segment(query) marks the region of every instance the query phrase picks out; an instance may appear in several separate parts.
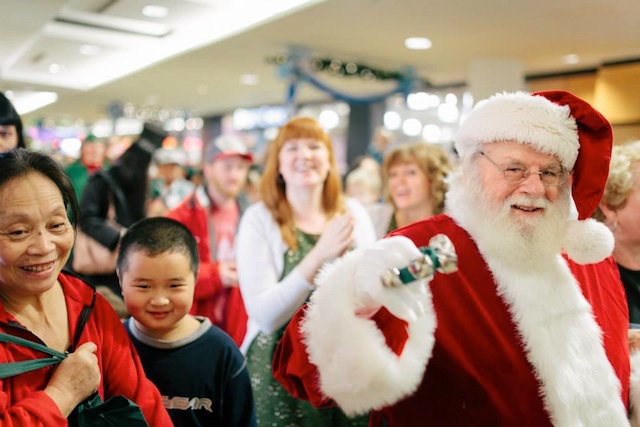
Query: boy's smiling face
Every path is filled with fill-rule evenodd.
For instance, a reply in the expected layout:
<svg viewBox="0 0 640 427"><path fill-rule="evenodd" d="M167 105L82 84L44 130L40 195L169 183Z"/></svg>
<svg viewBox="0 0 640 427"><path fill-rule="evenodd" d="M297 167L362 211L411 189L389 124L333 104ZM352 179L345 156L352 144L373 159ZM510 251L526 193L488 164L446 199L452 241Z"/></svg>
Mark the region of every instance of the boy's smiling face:
<svg viewBox="0 0 640 427"><path fill-rule="evenodd" d="M129 252L128 257L127 269L119 272L123 298L128 312L135 319L138 329L146 335L156 339L165 340L175 340L188 335L192 330L189 314L193 301L196 276L190 265L188 256L180 252L166 252L150 257L145 252L133 249Z"/></svg>

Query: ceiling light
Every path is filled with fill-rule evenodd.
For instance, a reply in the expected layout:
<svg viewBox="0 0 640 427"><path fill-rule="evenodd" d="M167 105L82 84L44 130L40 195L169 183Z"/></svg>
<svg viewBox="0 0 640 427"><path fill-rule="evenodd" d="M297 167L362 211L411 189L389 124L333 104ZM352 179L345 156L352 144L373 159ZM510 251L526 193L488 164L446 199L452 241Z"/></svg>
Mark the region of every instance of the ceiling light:
<svg viewBox="0 0 640 427"><path fill-rule="evenodd" d="M240 81L243 85L254 86L258 84L259 82L259 78L257 75L249 74L244 74L240 76Z"/></svg>
<svg viewBox="0 0 640 427"><path fill-rule="evenodd" d="M143 7L142 12L143 15L152 18L164 18L168 15L169 11L167 7L156 5L147 5Z"/></svg>
<svg viewBox="0 0 640 427"><path fill-rule="evenodd" d="M412 50L424 50L432 48L432 43L429 39L422 37L410 37L405 40L405 47Z"/></svg>
<svg viewBox="0 0 640 427"><path fill-rule="evenodd" d="M157 4L168 5L177 3L164 0L141 0L135 10L137 19L101 13L79 11L72 8L63 8L44 28L44 35L53 39L80 40L73 48L77 51L83 43L102 46L102 51L94 60L81 64L63 66L58 74L50 74L47 69L48 63L42 66L42 75L33 75L19 64L26 64L29 59L23 58L31 48L12 60L13 64L2 64L1 80L31 83L34 77L39 85L86 91L116 80L151 66L165 59L215 43L234 35L327 0L250 0L244 1L190 0L200 11L192 15L172 19L175 14L169 5L169 14L165 19L152 19L142 15L143 6ZM184 30L183 25L186 19L188 27Z"/></svg>
<svg viewBox="0 0 640 427"><path fill-rule="evenodd" d="M57 93L53 92L39 92L26 91L22 92L15 92L12 98L12 103L19 115L22 115L36 110L57 101L58 97Z"/></svg>
<svg viewBox="0 0 640 427"><path fill-rule="evenodd" d="M101 49L100 46L95 45L91 44L84 44L80 46L79 52L83 55L90 56L94 56L100 53Z"/></svg>
<svg viewBox="0 0 640 427"><path fill-rule="evenodd" d="M51 74L56 74L60 71L60 67L59 64L55 63L53 63L49 65L48 70Z"/></svg>
<svg viewBox="0 0 640 427"><path fill-rule="evenodd" d="M576 54L568 54L563 57L563 63L568 64L574 64L578 63L580 59L578 55Z"/></svg>

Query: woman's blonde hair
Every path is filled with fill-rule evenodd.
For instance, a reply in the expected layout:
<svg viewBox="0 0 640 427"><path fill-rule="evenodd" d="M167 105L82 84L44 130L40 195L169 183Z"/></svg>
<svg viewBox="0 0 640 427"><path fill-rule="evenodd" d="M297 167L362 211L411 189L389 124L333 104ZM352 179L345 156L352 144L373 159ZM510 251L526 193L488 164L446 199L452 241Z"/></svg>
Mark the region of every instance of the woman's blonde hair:
<svg viewBox="0 0 640 427"><path fill-rule="evenodd" d="M297 248L297 242L292 209L286 197L286 184L280 174L279 154L285 142L294 139L312 139L323 142L329 154L329 170L324 185L322 197L322 206L327 216L331 218L334 214L346 211L343 198L341 177L338 171L330 137L322 128L316 120L308 117L295 117L281 127L276 137L268 146L262 177L260 181L260 193L261 199L273 218L279 226L283 240L291 248Z"/></svg>
<svg viewBox="0 0 640 427"><path fill-rule="evenodd" d="M634 173L640 173L640 140L614 146L612 154L608 178L602 199L601 204L613 210L623 207L633 190L634 182ZM599 207L593 216L602 222L605 218L604 214Z"/></svg>
<svg viewBox="0 0 640 427"><path fill-rule="evenodd" d="M452 165L447 154L444 150L437 146L423 142L416 142L414 143L406 143L398 145L386 153L383 160L382 168L384 195L385 200L393 204L388 189L388 181L390 168L395 165L402 163L415 163L426 175L430 183L429 194L431 198L434 214L440 214L444 211L445 194L448 188L445 178L452 170Z"/></svg>

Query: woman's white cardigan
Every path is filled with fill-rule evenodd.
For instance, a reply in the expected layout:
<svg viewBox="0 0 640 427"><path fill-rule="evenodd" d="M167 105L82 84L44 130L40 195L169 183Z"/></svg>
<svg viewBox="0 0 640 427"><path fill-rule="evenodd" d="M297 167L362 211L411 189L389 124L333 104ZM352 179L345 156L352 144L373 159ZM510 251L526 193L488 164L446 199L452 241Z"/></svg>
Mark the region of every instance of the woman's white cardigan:
<svg viewBox="0 0 640 427"><path fill-rule="evenodd" d="M250 206L242 216L236 240L236 258L239 284L248 317L247 333L240 349L245 353L260 331L269 334L286 324L304 303L314 287L301 274L296 266L284 279L280 280L284 266L284 257L288 248L282 238L278 226L262 202L257 202ZM355 219L354 236L356 248L375 242L375 234L372 223L366 210L360 203L352 199L347 199L347 208Z"/></svg>

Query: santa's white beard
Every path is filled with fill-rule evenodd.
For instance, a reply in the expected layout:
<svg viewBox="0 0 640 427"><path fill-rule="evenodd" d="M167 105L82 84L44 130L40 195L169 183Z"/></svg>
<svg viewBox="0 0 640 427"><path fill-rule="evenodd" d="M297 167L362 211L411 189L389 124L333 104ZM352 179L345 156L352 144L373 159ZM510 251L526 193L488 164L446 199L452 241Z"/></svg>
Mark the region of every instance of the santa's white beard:
<svg viewBox="0 0 640 427"><path fill-rule="evenodd" d="M510 197L501 204L489 199L480 179L464 179L460 171L451 176L446 202L446 211L471 235L485 255L496 257L509 264L517 264L524 267L544 263L561 252L570 210L570 196L567 188L561 188L557 202L550 202L544 197L536 198L521 196ZM544 208L543 214L527 218L523 215L515 215L512 205L523 205Z"/></svg>

